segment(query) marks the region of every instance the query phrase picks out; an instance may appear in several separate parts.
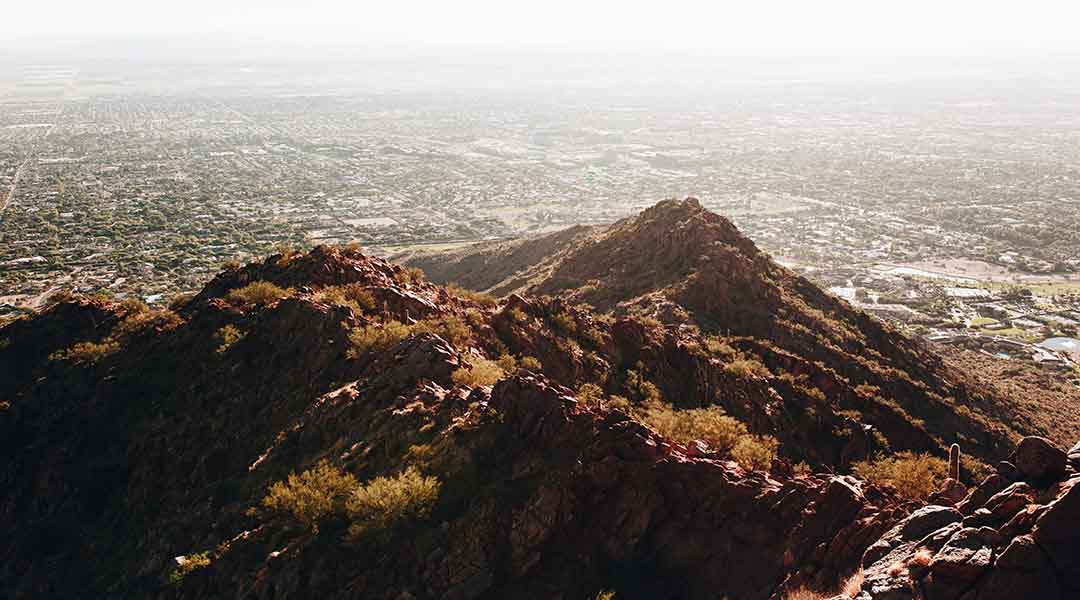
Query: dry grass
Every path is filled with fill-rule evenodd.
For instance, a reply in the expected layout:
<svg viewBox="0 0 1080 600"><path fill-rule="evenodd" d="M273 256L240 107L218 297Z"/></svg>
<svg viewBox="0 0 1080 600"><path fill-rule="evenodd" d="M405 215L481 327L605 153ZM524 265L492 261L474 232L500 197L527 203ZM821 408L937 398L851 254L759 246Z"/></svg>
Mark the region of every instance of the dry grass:
<svg viewBox="0 0 1080 600"><path fill-rule="evenodd" d="M845 596L848 598L853 598L859 594L864 580L864 572L860 569L845 581L837 592L816 592L803 587L787 593L784 597L784 600L827 600L834 597L838 594Z"/></svg>

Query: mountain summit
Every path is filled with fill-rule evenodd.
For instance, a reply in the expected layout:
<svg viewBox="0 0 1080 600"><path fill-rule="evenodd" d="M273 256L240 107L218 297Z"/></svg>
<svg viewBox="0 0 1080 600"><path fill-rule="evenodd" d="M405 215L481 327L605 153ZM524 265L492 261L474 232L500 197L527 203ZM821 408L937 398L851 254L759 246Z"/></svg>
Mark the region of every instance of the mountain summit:
<svg viewBox="0 0 1080 600"><path fill-rule="evenodd" d="M289 598L595 598L786 598L813 590L869 598L901 598L919 586L951 600L977 587L993 599L1037 589L1045 597L1072 597L1079 532L1075 524L1080 448L1066 453L1040 437L1025 438L991 418L1007 401L976 387L926 348L832 297L770 260L726 220L688 201L667 201L608 228L577 228L547 236L423 258L431 278L489 282L501 297L430 281L420 272L343 246L284 253L223 271L194 296L177 298L167 310L103 297L56 296L44 311L0 327L0 509L0 590L10 598Z"/></svg>

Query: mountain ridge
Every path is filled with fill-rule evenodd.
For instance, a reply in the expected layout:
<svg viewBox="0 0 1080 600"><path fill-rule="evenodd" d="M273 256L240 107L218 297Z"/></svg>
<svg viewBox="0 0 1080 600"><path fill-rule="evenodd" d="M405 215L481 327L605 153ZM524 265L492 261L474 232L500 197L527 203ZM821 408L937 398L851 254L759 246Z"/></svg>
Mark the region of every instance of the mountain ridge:
<svg viewBox="0 0 1080 600"><path fill-rule="evenodd" d="M883 352L857 371L884 384L874 393L835 369L859 358L795 327L803 319L839 318L836 327L888 337L894 333L777 266L724 220L689 202L666 202L607 239L608 262L588 258L605 231L579 228L561 238L574 248L544 265L560 278L548 294L493 297L428 282L415 271L348 247L320 246L307 253L286 252L221 272L196 295L163 310L101 298L58 297L46 310L0 327L0 513L9 535L0 542L0 588L11 597L262 597L404 598L589 597L614 588L620 598L785 598L803 587L830 593L864 566L873 578L890 569L863 561L864 553L922 505L894 486L869 483L847 474L855 462L902 450L947 456L954 441L983 462L963 462L934 501L959 505L960 478L972 489L967 507L1008 512L987 500L1012 483L1030 482L1007 507L1028 501L1055 523L1066 521L1074 499L1076 459L1030 441L1049 465L1012 453L1014 435L983 427L987 422L935 397L882 399L887 391L964 385L910 340L866 342L921 367L902 379ZM742 459L714 433L679 434L687 414L723 427L753 452ZM1048 539L1059 573L1068 573L1069 531ZM587 306L580 295L598 293L616 308L625 294L634 300L615 316ZM717 322L770 311L778 317L746 321L742 334L721 333ZM988 543L994 549L1038 529L1032 517ZM389 516L358 503L380 490L401 509ZM569 274L612 273L593 290L582 290ZM648 263L674 270L650 275L662 287L633 280ZM902 531L888 548L905 557L915 549ZM759 301L746 309L716 303L715 298ZM325 498L322 512L296 498ZM652 312L644 297L671 308ZM678 235L665 235L671 224L685 224Z"/></svg>

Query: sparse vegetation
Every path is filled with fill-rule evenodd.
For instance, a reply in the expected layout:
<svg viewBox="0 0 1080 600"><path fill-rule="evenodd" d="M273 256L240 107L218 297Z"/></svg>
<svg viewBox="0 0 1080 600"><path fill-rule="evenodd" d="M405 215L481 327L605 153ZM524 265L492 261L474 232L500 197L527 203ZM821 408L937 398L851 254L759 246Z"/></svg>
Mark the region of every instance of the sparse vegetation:
<svg viewBox="0 0 1080 600"><path fill-rule="evenodd" d="M199 569L204 568L210 565L210 560L208 552L202 552L189 555L183 558L178 565L169 575L168 579L171 584L176 585L182 582L187 575Z"/></svg>
<svg viewBox="0 0 1080 600"><path fill-rule="evenodd" d="M767 367L758 360L744 356L734 359L730 362L724 365L724 370L728 375L739 378L762 377L769 377L771 374Z"/></svg>
<svg viewBox="0 0 1080 600"><path fill-rule="evenodd" d="M364 539L373 539L377 541L385 541L395 528L410 522L427 518L438 500L441 484L437 478L423 475L413 467L408 467L403 473L392 477L377 477L353 490L349 495L345 505L346 513L351 521L346 538L354 542Z"/></svg>
<svg viewBox="0 0 1080 600"><path fill-rule="evenodd" d="M562 335L574 335L577 331L577 326L575 321L569 314L563 313L556 313L549 316L549 321L556 332Z"/></svg>
<svg viewBox="0 0 1080 600"><path fill-rule="evenodd" d="M320 522L334 514L342 514L346 507L346 501L357 488L358 483L355 477L324 459L311 468L300 474L290 473L286 481L274 483L270 488L268 495L263 498L262 505L270 510L288 514L312 531L318 533Z"/></svg>
<svg viewBox="0 0 1080 600"><path fill-rule="evenodd" d="M498 363L485 358L474 356L469 356L465 358L469 366L459 368L452 373L452 380L457 385L472 387L493 385L505 375L503 370Z"/></svg>
<svg viewBox="0 0 1080 600"><path fill-rule="evenodd" d="M409 336L412 332L411 328L396 320L391 320L384 323L371 323L353 329L349 335L350 347L347 353L348 358L355 359L372 352L379 352L384 351Z"/></svg>
<svg viewBox="0 0 1080 600"><path fill-rule="evenodd" d="M68 361L79 365L93 364L119 351L121 345L111 338L107 338L101 342L92 342L88 341L76 343L70 348L54 352L49 356L50 360L59 361Z"/></svg>
<svg viewBox="0 0 1080 600"><path fill-rule="evenodd" d="M736 350L726 342L715 336L711 336L704 339L704 346L709 353L730 361L734 360L738 354Z"/></svg>
<svg viewBox="0 0 1080 600"><path fill-rule="evenodd" d="M495 307L498 303L497 299L490 294L483 292L476 291L465 288L455 283L451 282L445 286L447 292L458 297L475 303L485 308L490 308Z"/></svg>
<svg viewBox="0 0 1080 600"><path fill-rule="evenodd" d="M890 484L901 494L914 500L923 500L939 488L947 473L947 463L943 460L928 454L917 454L905 451L892 456L883 456L874 460L856 463L853 468L856 475L874 484Z"/></svg>
<svg viewBox="0 0 1080 600"><path fill-rule="evenodd" d="M736 461L744 468L754 470L766 470L770 467L777 454L779 443L775 438L751 434L743 423L725 414L722 408L717 406L681 410L661 401L651 400L637 406L632 405L626 398L612 395L608 400L609 406L623 410L650 426L666 438L684 444L699 440L703 441L713 450Z"/></svg>
<svg viewBox="0 0 1080 600"><path fill-rule="evenodd" d="M245 337L246 333L242 332L235 326L231 324L227 324L219 329L214 336L221 343L215 351L220 354L226 352L233 346Z"/></svg>
<svg viewBox="0 0 1080 600"><path fill-rule="evenodd" d="M520 359L520 368L527 370L534 371L542 371L542 365L540 361L536 358L531 356L525 356Z"/></svg>
<svg viewBox="0 0 1080 600"><path fill-rule="evenodd" d="M430 317L419 322L412 326L412 332L417 333L431 333L439 336L455 347L463 349L473 344L473 333L471 327L458 315L449 315Z"/></svg>
<svg viewBox="0 0 1080 600"><path fill-rule="evenodd" d="M315 299L329 304L348 307L359 313L372 311L376 305L375 297L359 283L350 283L345 285L335 286L325 286L315 294Z"/></svg>
<svg viewBox="0 0 1080 600"><path fill-rule="evenodd" d="M588 406L599 406L604 396L603 390L597 385L590 383L586 383L579 387L576 395L579 402Z"/></svg>
<svg viewBox="0 0 1080 600"><path fill-rule="evenodd" d="M265 305L292 295L293 291L289 289L284 289L270 282L260 280L230 291L227 295L227 300L236 305Z"/></svg>
<svg viewBox="0 0 1080 600"><path fill-rule="evenodd" d="M393 277L396 282L401 285L416 284L423 282L425 275L422 269L414 267L403 267L394 273Z"/></svg>
<svg viewBox="0 0 1080 600"><path fill-rule="evenodd" d="M522 324L528 321L529 317L520 308L514 307L516 308L509 309L508 314L513 321L517 323Z"/></svg>

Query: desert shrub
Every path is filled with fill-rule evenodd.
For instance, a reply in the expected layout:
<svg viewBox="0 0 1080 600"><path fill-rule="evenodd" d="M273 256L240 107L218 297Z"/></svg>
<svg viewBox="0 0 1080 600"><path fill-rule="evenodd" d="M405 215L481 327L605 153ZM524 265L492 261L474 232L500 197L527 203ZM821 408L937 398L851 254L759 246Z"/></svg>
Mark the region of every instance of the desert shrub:
<svg viewBox="0 0 1080 600"><path fill-rule="evenodd" d="M347 353L348 358L356 359L370 352L382 352L409 336L412 332L410 327L396 320L391 320L381 324L373 323L352 329L349 335L350 347Z"/></svg>
<svg viewBox="0 0 1080 600"><path fill-rule="evenodd" d="M731 457L745 469L756 470L768 470L776 457L779 443L776 439L770 436L750 435L745 435L739 438L731 452Z"/></svg>
<svg viewBox="0 0 1080 600"><path fill-rule="evenodd" d="M557 337L556 340L556 346L563 352L567 354L574 355L582 354L583 351L580 345L574 340L569 338Z"/></svg>
<svg viewBox="0 0 1080 600"><path fill-rule="evenodd" d="M99 343L89 341L76 343L70 348L52 353L49 358L55 361L68 361L77 364L93 364L119 351L121 345L111 338L107 338Z"/></svg>
<svg viewBox="0 0 1080 600"><path fill-rule="evenodd" d="M518 367L518 362L515 357L507 353L502 353L496 361L500 368L507 373L512 373L516 371Z"/></svg>
<svg viewBox="0 0 1080 600"><path fill-rule="evenodd" d="M604 590L597 593L595 600L615 600L616 596L615 592L611 590Z"/></svg>
<svg viewBox="0 0 1080 600"><path fill-rule="evenodd" d="M498 302L496 298L490 294L465 288L455 283L451 282L445 286L446 291L452 295L475 303L487 308L491 308L496 306Z"/></svg>
<svg viewBox="0 0 1080 600"><path fill-rule="evenodd" d="M572 317L565 313L555 313L549 317L549 321L554 329L559 333L565 335L572 335L576 333L577 329L576 323Z"/></svg>
<svg viewBox="0 0 1080 600"><path fill-rule="evenodd" d="M424 282L424 273L422 269L414 267L405 267L394 273L393 277L396 282L402 285Z"/></svg>
<svg viewBox="0 0 1080 600"><path fill-rule="evenodd" d="M961 455L960 461L962 469L961 472L968 474L968 479L970 483L976 484L980 483L995 472L992 467L977 458L965 453Z"/></svg>
<svg viewBox="0 0 1080 600"><path fill-rule="evenodd" d="M276 482L270 487L268 495L263 498L262 505L273 511L287 513L314 532L318 532L319 524L329 516L343 513L346 507L346 502L359 485L354 476L331 464L324 459L311 468L300 474L290 473L284 482Z"/></svg>
<svg viewBox="0 0 1080 600"><path fill-rule="evenodd" d="M168 309L172 311L178 311L188 304L195 296L195 294L189 292L185 292L174 295L170 300L168 304Z"/></svg>
<svg viewBox="0 0 1080 600"><path fill-rule="evenodd" d="M469 366L459 368L452 373L452 379L455 384L468 387L489 386L494 384L506 374L497 362L475 356L469 356L465 358Z"/></svg>
<svg viewBox="0 0 1080 600"><path fill-rule="evenodd" d="M724 365L724 369L725 373L731 376L740 378L759 377L768 377L772 374L761 362L755 359L743 356L735 359Z"/></svg>
<svg viewBox="0 0 1080 600"><path fill-rule="evenodd" d="M474 308L470 308L465 310L465 318L471 327L481 327L484 323L485 320L484 315L480 310Z"/></svg>
<svg viewBox="0 0 1080 600"><path fill-rule="evenodd" d="M536 358L531 356L525 356L520 359L520 368L531 371L542 371L542 365L540 361Z"/></svg>
<svg viewBox="0 0 1080 600"><path fill-rule="evenodd" d="M111 332L110 337L121 342L125 341L137 335L151 330L170 331L182 324L183 320L177 313L167 310L148 310L130 313L125 318L115 325Z"/></svg>
<svg viewBox="0 0 1080 600"><path fill-rule="evenodd" d="M226 271L237 271L241 269L242 265L240 261L236 259L230 259L225 261L222 265L222 269Z"/></svg>
<svg viewBox="0 0 1080 600"><path fill-rule="evenodd" d="M137 298L126 298L120 303L120 307L123 312L128 315L150 311L150 307L143 301Z"/></svg>
<svg viewBox="0 0 1080 600"><path fill-rule="evenodd" d="M576 395L579 402L587 406L598 406L604 397L603 391L597 384L587 383L579 387Z"/></svg>
<svg viewBox="0 0 1080 600"><path fill-rule="evenodd" d="M284 267L300 257L302 253L290 244L285 243L278 246L277 250L279 254L278 258L276 260L276 265L280 267Z"/></svg>
<svg viewBox="0 0 1080 600"><path fill-rule="evenodd" d="M196 570L209 566L211 561L207 552L202 552L183 557L183 561L169 574L169 583L176 585L182 582L187 575Z"/></svg>
<svg viewBox="0 0 1080 600"><path fill-rule="evenodd" d="M679 410L666 403L650 403L638 412L642 419L665 437L683 444L696 440L701 440L707 443L711 448L724 455L730 455L741 438L749 435L746 426L736 419L725 414L722 408L715 406L693 409Z"/></svg>
<svg viewBox="0 0 1080 600"><path fill-rule="evenodd" d="M659 328L663 327L663 323L658 319L651 316L645 315L638 317L638 321L645 326L649 328Z"/></svg>
<svg viewBox="0 0 1080 600"><path fill-rule="evenodd" d="M438 499L441 485L437 478L423 475L413 467L408 467L405 471L394 477L379 476L351 491L345 505L346 513L351 521L346 538L354 542L367 537L385 541L396 527L413 521L428 518Z"/></svg>
<svg viewBox="0 0 1080 600"><path fill-rule="evenodd" d="M415 324L412 328L414 333L431 333L439 336L457 348L465 348L473 343L473 333L471 327L460 317L456 315L444 315L425 319Z"/></svg>
<svg viewBox="0 0 1080 600"><path fill-rule="evenodd" d="M233 345L237 343L245 337L246 333L242 332L232 324L227 324L218 330L215 335L220 344L216 351L218 353L226 353Z"/></svg>
<svg viewBox="0 0 1080 600"><path fill-rule="evenodd" d="M516 307L509 310L508 314L513 321L520 324L527 322L529 318L527 314L519 308Z"/></svg>
<svg viewBox="0 0 1080 600"><path fill-rule="evenodd" d="M594 327L587 327L581 331L580 336L587 344L594 348L599 348L604 342L604 334L598 329Z"/></svg>
<svg viewBox="0 0 1080 600"><path fill-rule="evenodd" d="M372 311L376 305L374 296L360 284L355 282L339 286L325 286L314 295L316 300L330 304L349 307L358 312Z"/></svg>
<svg viewBox="0 0 1080 600"><path fill-rule="evenodd" d="M231 303L238 305L259 305L268 304L292 295L293 291L289 289L284 289L272 283L260 280L251 283L243 287L231 290L227 295L227 300Z"/></svg>
<svg viewBox="0 0 1080 600"><path fill-rule="evenodd" d="M659 388L654 384L641 375L640 371L643 367L639 362L638 369L627 371L626 383L628 388L641 402L646 404L653 403L662 403L663 399Z"/></svg>
<svg viewBox="0 0 1080 600"><path fill-rule="evenodd" d="M704 346L709 353L723 358L730 361L735 359L738 354L736 350L726 342L715 336L711 336L704 340Z"/></svg>
<svg viewBox="0 0 1080 600"><path fill-rule="evenodd" d="M947 473L946 461L928 454L916 454L909 451L905 451L891 456L883 456L871 461L861 461L852 466L856 475L874 484L889 484L895 487L900 494L916 500L923 500L939 488Z"/></svg>

